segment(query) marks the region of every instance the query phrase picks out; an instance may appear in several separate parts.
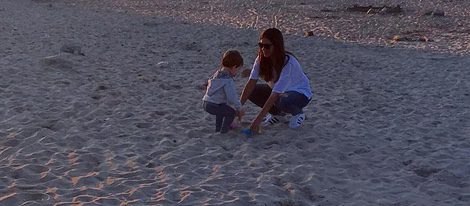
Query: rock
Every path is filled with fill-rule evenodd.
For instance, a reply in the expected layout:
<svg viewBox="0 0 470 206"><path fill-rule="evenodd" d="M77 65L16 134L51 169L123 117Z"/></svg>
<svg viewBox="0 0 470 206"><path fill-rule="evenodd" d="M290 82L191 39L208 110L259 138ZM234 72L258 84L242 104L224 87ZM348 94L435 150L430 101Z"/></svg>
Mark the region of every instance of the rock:
<svg viewBox="0 0 470 206"><path fill-rule="evenodd" d="M308 31L304 33L305 38L306 37L313 36L314 35L313 31Z"/></svg>
<svg viewBox="0 0 470 206"><path fill-rule="evenodd" d="M427 37L425 36L421 36L417 39L422 42L427 42L432 41Z"/></svg>

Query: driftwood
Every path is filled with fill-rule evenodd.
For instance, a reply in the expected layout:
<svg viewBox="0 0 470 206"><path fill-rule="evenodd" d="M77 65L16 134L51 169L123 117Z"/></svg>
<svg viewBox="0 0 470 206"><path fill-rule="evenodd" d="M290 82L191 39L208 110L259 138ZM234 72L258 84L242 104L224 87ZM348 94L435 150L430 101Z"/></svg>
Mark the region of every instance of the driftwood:
<svg viewBox="0 0 470 206"><path fill-rule="evenodd" d="M410 42L432 42L432 40L425 36L402 36L396 35L391 38L392 42L397 42L401 41Z"/></svg>
<svg viewBox="0 0 470 206"><path fill-rule="evenodd" d="M352 7L348 7L347 6L346 11L353 12L361 12L369 14L395 14L400 13L403 11L400 5L394 6L396 7L388 6L377 7L371 6L365 6L353 5Z"/></svg>

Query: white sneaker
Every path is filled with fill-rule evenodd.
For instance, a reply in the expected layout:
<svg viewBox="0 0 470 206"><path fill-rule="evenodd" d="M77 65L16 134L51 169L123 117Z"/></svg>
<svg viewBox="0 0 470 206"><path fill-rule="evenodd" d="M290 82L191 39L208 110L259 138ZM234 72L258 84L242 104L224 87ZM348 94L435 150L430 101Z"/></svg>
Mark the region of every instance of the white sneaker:
<svg viewBox="0 0 470 206"><path fill-rule="evenodd" d="M292 117L289 122L289 127L293 129L298 128L301 126L306 117L304 113L300 113L300 114L293 116Z"/></svg>
<svg viewBox="0 0 470 206"><path fill-rule="evenodd" d="M267 126L274 125L278 123L280 123L285 119L284 116L276 115L267 114L263 120L264 121L260 124L263 126Z"/></svg>

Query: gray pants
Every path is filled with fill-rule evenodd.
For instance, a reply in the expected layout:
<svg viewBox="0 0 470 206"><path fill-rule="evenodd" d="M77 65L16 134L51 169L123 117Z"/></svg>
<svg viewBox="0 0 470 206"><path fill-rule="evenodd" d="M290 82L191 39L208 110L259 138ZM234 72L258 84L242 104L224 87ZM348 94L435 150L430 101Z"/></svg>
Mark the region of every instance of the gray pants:
<svg viewBox="0 0 470 206"><path fill-rule="evenodd" d="M233 121L235 117L236 111L231 107L226 104L217 104L205 101L203 103L203 107L205 111L211 114L216 116L216 127L215 132L227 133L231 124Z"/></svg>

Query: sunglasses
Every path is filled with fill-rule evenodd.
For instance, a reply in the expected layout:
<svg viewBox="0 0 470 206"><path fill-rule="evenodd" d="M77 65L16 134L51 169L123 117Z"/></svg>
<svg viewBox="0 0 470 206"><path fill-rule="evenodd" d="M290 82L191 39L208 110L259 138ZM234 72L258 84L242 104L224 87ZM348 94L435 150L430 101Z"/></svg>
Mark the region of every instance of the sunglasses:
<svg viewBox="0 0 470 206"><path fill-rule="evenodd" d="M270 49L272 45L273 44L268 44L258 43L259 48L261 48Z"/></svg>

